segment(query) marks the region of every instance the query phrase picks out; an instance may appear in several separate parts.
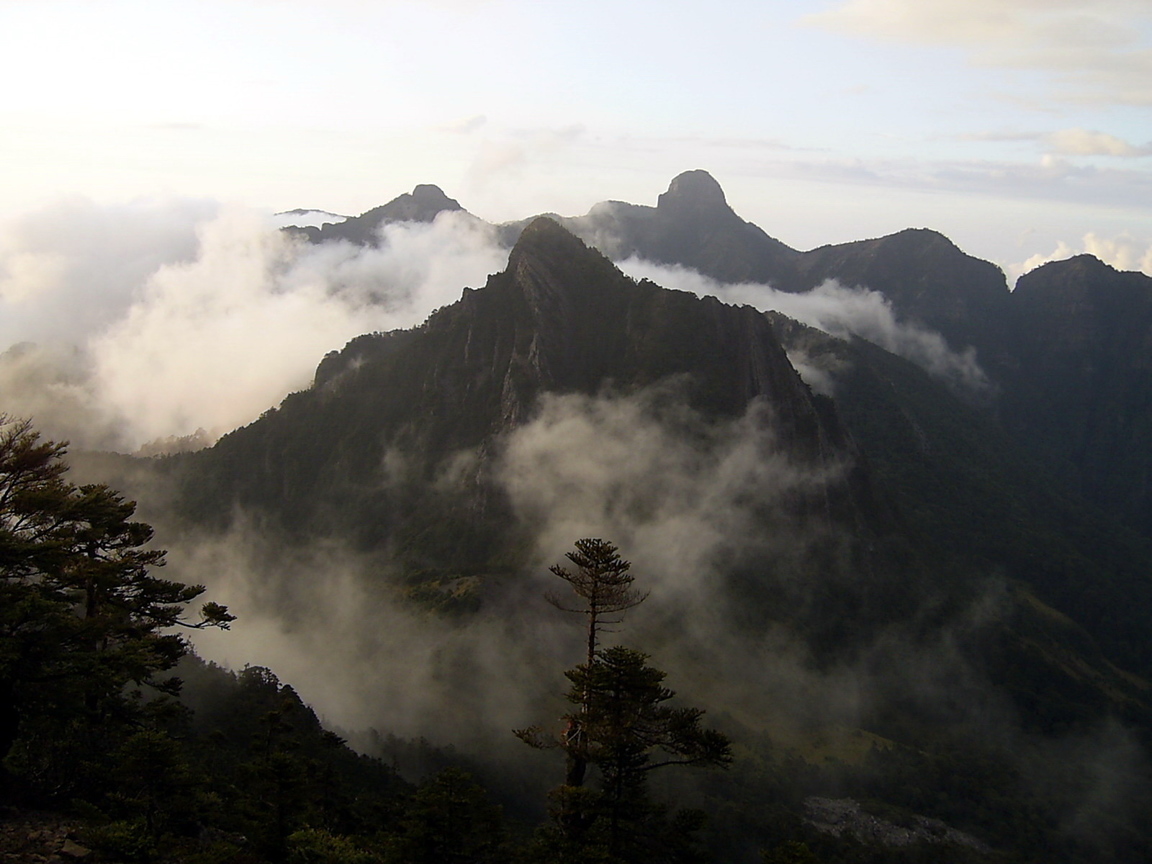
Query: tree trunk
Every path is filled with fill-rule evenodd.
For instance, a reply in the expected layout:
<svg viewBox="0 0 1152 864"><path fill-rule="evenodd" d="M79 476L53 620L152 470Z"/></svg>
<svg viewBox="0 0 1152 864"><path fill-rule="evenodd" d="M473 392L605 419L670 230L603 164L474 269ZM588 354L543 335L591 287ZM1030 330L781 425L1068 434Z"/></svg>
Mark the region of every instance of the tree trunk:
<svg viewBox="0 0 1152 864"><path fill-rule="evenodd" d="M15 699L15 685L13 681L0 681L0 803L9 804L13 791L12 780L6 766L6 760L17 738L20 722L20 718Z"/></svg>

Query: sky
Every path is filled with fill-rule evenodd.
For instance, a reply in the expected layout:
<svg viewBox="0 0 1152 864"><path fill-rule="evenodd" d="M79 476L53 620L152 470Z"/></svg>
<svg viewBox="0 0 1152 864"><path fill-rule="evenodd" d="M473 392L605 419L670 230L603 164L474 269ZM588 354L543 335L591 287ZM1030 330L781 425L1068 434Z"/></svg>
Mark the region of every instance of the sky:
<svg viewBox="0 0 1152 864"><path fill-rule="evenodd" d="M496 222L548 211L577 216L606 198L651 205L678 172L702 167L718 178L736 212L797 249L884 235L907 227L935 227L971 254L1000 263L1012 277L1048 258L1089 251L1122 268L1152 270L1152 3L1146 0L767 0L761 2L446 0L0 0L0 221L78 200L107 208L160 199L199 199L271 212L304 206L355 215L424 183L435 183L477 216Z"/></svg>

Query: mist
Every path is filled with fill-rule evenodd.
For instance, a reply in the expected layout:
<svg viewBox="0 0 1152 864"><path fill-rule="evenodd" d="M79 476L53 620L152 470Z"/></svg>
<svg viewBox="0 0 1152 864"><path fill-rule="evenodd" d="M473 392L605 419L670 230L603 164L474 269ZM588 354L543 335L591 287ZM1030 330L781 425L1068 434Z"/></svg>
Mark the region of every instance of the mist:
<svg viewBox="0 0 1152 864"><path fill-rule="evenodd" d="M548 632L554 622L542 601L522 609L504 606L468 620L441 618L410 602L378 572L378 566L334 543L289 550L279 548L251 524L241 524L223 536L196 535L170 547L171 570L184 580L207 582L212 596L226 602L239 619L230 632L197 632L194 639L199 655L234 669L247 664L266 666L298 691L327 723L354 732L373 728L395 735L463 747L498 744L513 726L523 723L558 668L562 668L565 643Z"/></svg>
<svg viewBox="0 0 1152 864"><path fill-rule="evenodd" d="M210 598L227 605L239 618L231 631L195 633L196 648L204 657L234 668L247 663L267 666L297 689L326 719L348 730L371 728L457 746L512 741L508 730L560 716L564 671L582 657L583 620L549 606L542 596L559 585L548 571L581 537L599 536L616 543L633 562L638 587L652 594L609 639L653 652L657 663L672 663L676 687L720 697L703 657L727 668L738 653L764 654L763 676L796 680L805 650L778 633L752 644L731 634L725 571L752 555L772 561L779 574L799 580L803 559L829 536L796 530L788 502L840 479L839 466L817 470L795 463L777 444L771 412L758 402L739 418L713 424L682 405L676 381L629 395L545 396L538 417L497 441L484 471L509 502L516 524L531 545L525 570L511 577L482 581L479 613L453 617L425 610L405 596L398 569L387 556L354 553L334 540L303 546L281 543L261 528L258 516L240 514L231 530L220 536L179 526L164 509L161 492L137 496L150 502L141 515L158 526L169 551L168 577L208 586ZM461 452L446 456L436 482L449 494L474 474L479 454ZM820 710L847 721L852 713L841 684L831 688L807 687ZM384 482L404 483L403 472L390 465ZM748 679L734 676L722 688L747 687ZM667 624L681 621L670 641ZM799 594L817 588L797 584Z"/></svg>
<svg viewBox="0 0 1152 864"><path fill-rule="evenodd" d="M358 554L334 539L293 546L265 532L258 514L242 514L224 535L162 530L172 579L208 585L210 596L239 616L231 631L195 633L198 654L234 669L246 664L267 666L345 737L370 749L373 738L365 729L454 748L506 779L527 770L544 783L557 782L562 770L552 756L529 753L510 731L535 723L554 730L566 708L564 671L583 659L584 619L549 606L542 595L565 587L548 572L581 536L602 537L617 544L648 599L603 634L604 644L622 644L646 652L683 703L703 708L729 732L807 751L814 741L832 742L832 753L897 704L1008 753L1021 787L1041 796L1051 784L1067 788L1054 812L1074 838L1107 845L1107 832L1096 825L1102 807L1123 815L1129 789L1135 801L1145 791L1145 753L1133 734L1117 722L1049 738L1028 731L1008 696L973 662L963 646L997 631L1012 614L1011 587L1002 577L987 573L945 619L927 597L922 608L871 633L856 649L832 660L818 655L787 619L764 618L755 629L739 626L742 603L727 576L751 560L763 569L763 592L781 605L798 607L860 577L847 554L830 572L808 566L812 556L846 541L833 528L790 519L790 498L818 493L841 480L846 465L815 468L791 458L778 443L772 412L756 401L742 417L710 421L686 407L675 379L632 394L545 395L533 420L505 434L483 454L466 450L445 455L435 482L448 496L483 471L506 498L529 551L522 572L478 580L479 610L462 616L433 611L406 596L400 565L385 554ZM384 483L406 482L390 451ZM162 528L170 517L156 511L142 515Z"/></svg>
<svg viewBox="0 0 1152 864"><path fill-rule="evenodd" d="M434 309L457 300L465 286L477 287L506 264L508 250L499 245L493 227L464 213L442 213L432 224L406 223L384 226L378 247L364 248L341 242L312 246L277 230L286 218L203 200L156 200L104 207L76 198L0 225L0 387L8 414L33 417L44 434L86 449L157 452L190 435L198 447L256 418L293 391L306 388L321 357L362 333L416 326ZM721 285L691 270L631 259L620 264L627 273L662 285L778 311L837 336L858 335L907 358L957 386L977 390L988 383L971 350L953 352L938 334L898 320L880 292L827 283L803 295L779 292L764 284ZM808 383L825 393L835 388L828 374L793 358Z"/></svg>
<svg viewBox="0 0 1152 864"><path fill-rule="evenodd" d="M972 392L988 388L988 379L978 363L975 350L970 346L958 351L952 349L940 334L909 322L898 320L890 302L881 292L865 287L846 287L831 279L805 293L780 292L769 285L754 283L724 284L686 267L663 265L636 258L630 258L619 263L620 268L634 278L647 279L665 287L688 291L699 296L715 296L729 304L751 306L761 311L776 311L839 338L858 336L910 361L952 385ZM823 393L831 387L828 379L797 361L797 369L809 384Z"/></svg>
<svg viewBox="0 0 1152 864"><path fill-rule="evenodd" d="M1051 781L1050 765L1063 758L1086 778L1079 805L1061 813L1072 835L1090 835L1091 813L1118 804L1112 790L1139 787L1147 756L1119 723L1045 742L1052 757L1040 756L1008 701L959 648L967 634L997 625L1007 613L1004 582L990 574L953 617L927 634L912 625L886 627L852 655L829 665L786 625L766 620L755 635L732 625L739 610L725 575L753 560L771 574L774 602L804 605L857 577L846 553L827 574L806 565L815 552L834 559L847 541L825 525L796 526L788 502L836 484L849 465L799 465L779 447L770 410L756 402L737 420L708 421L685 408L674 381L634 394L545 395L533 420L497 441L488 457L466 451L446 457L440 481L448 491L462 480L451 466L486 464L531 547L527 572L481 585L480 611L471 617L448 618L411 603L395 580L393 562L355 553L334 541L290 548L263 533L258 514L242 514L222 536L163 530L170 517L141 514L160 528L172 579L209 586L210 596L239 615L233 631L196 633L197 651L226 666L265 665L294 686L328 723L353 731L367 728L475 751L518 753L511 728L553 723L563 711L564 671L581 658L582 622L547 605L541 595L556 586L547 571L581 537L604 537L632 561L638 587L652 595L606 638L645 651L689 704L720 706L734 725L786 741L834 727L857 728L897 693L924 710L1033 755L1017 767L1038 789ZM72 439L73 446L131 451L152 440L208 429L206 440L250 421L294 390L307 387L323 354L366 332L411 327L504 267L508 256L489 226L465 214L441 214L434 223L387 226L376 249L335 243L312 247L276 230L266 214L204 201L166 201L111 208L72 201L3 226L0 239L0 385L6 413L32 416L46 436ZM898 320L880 292L828 283L799 296L756 284L723 285L689 270L630 259L620 266L633 277L787 315L838 337L860 335L957 386L979 390L988 383L972 351L954 352L938 334ZM827 392L836 386L793 358L808 383Z"/></svg>
<svg viewBox="0 0 1152 864"><path fill-rule="evenodd" d="M530 547L524 572L480 583L480 610L458 618L428 611L404 596L399 567L386 557L356 554L333 540L298 548L280 543L259 529L259 519L241 517L225 536L171 532L169 573L182 581L207 584L212 598L229 606L239 619L231 632L195 634L197 648L206 658L234 667L244 663L270 666L330 721L346 729L374 728L457 746L498 746L509 739L509 729L559 717L565 670L582 658L583 618L552 608L542 596L563 586L547 571L582 537L600 537L615 543L632 563L637 586L651 595L604 639L652 653L655 664L670 671L669 685L705 706L719 704L755 729L796 734L838 724L855 727L897 685L952 713L984 712L995 691L961 660L956 636L1003 615L1002 590L979 593L953 630L937 628L929 645L898 629L886 629L852 659L822 666L788 625L766 620L754 632L734 625L741 611L727 574L753 561L780 610L797 609L854 576L847 553L830 573L810 566L812 557L849 543L833 526L798 522L791 515L796 496L817 495L842 479L843 466L814 467L796 462L778 445L771 410L755 401L741 418L710 422L686 407L674 380L632 394L544 395L537 417L496 441L485 470L510 504L515 525ZM484 458L469 451L446 455L436 481L447 495L466 484ZM404 482L393 469L385 482Z"/></svg>
<svg viewBox="0 0 1152 864"><path fill-rule="evenodd" d="M465 286L482 284L490 273L503 269L507 256L485 224L461 214L444 213L432 224L403 223L384 227L379 249L340 243L311 246L276 230L263 213L206 202L172 201L108 208L73 201L5 225L0 244L0 381L8 414L33 417L45 435L71 440L75 447L133 451L148 441L207 430L205 441L253 420L292 391L307 388L319 359L359 334L418 325L432 309L457 300Z"/></svg>

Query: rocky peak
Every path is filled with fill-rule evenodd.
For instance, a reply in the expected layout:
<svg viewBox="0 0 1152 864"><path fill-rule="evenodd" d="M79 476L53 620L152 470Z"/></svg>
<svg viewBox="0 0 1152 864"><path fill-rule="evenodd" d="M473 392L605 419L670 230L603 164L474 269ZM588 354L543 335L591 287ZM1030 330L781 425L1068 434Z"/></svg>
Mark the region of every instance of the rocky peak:
<svg viewBox="0 0 1152 864"><path fill-rule="evenodd" d="M559 263L589 252L587 245L555 220L547 216L539 216L534 219L524 228L509 256L509 269L513 270L524 260L537 260L548 261L556 259L553 263Z"/></svg>
<svg viewBox="0 0 1152 864"><path fill-rule="evenodd" d="M292 229L297 234L314 243L342 240L364 246L376 245L379 241L379 231L383 225L406 222L431 223L441 211L464 211L463 207L454 199L448 197L439 187L429 184L420 184L415 187L412 193L402 194L388 203L337 223L327 223L319 228L312 227Z"/></svg>
<svg viewBox="0 0 1152 864"><path fill-rule="evenodd" d="M1090 322L1114 334L1134 330L1142 333L1152 312L1152 278L1140 272L1120 271L1093 256L1084 254L1061 261L1049 262L1020 277L1012 296L1017 313L1025 319L1039 315L1049 316L1066 328L1084 328Z"/></svg>
<svg viewBox="0 0 1152 864"><path fill-rule="evenodd" d="M551 319L557 324L569 318L574 302L586 306L594 302L594 295L603 294L608 287L626 279L607 258L550 218L538 217L525 228L509 256L508 274L538 319Z"/></svg>
<svg viewBox="0 0 1152 864"><path fill-rule="evenodd" d="M529 390L566 383L565 389L604 374L603 363L593 359L605 341L605 328L620 317L628 286L633 284L606 258L549 217L537 217L525 228L510 255L507 269L500 280L522 304L528 315L517 324L520 343L512 364L520 370L532 370L530 377L536 382ZM516 398L522 408L533 400L527 389ZM513 391L506 386L505 397Z"/></svg>
<svg viewBox="0 0 1152 864"><path fill-rule="evenodd" d="M831 279L844 285L862 287L883 293L901 319L918 322L941 333L955 350L974 345L982 355L993 346L1003 344L1006 307L1010 297L1005 277L996 265L967 255L942 233L924 228L915 228L872 239L821 247L802 254L799 264L800 280L797 287L805 291Z"/></svg>
<svg viewBox="0 0 1152 864"><path fill-rule="evenodd" d="M1094 256L1087 254L1081 254L1064 260L1048 262L1023 275L1018 279L1014 293L1019 298L1029 298L1040 294L1077 292L1082 294L1090 283L1096 283L1118 274L1116 270Z"/></svg>
<svg viewBox="0 0 1152 864"><path fill-rule="evenodd" d="M1012 295L1018 339L1031 344L1038 358L1082 350L1087 346L1139 356L1146 355L1152 329L1152 279L1142 273L1119 271L1091 255L1083 254L1064 260L1047 263L1021 276Z"/></svg>
<svg viewBox="0 0 1152 864"><path fill-rule="evenodd" d="M721 186L707 171L697 169L683 172L672 180L667 191L658 197L657 206L658 211L670 213L700 214L732 213Z"/></svg>
<svg viewBox="0 0 1152 864"><path fill-rule="evenodd" d="M430 222L441 212L464 210L457 200L448 197L438 186L430 184L420 184L415 187L412 193L402 194L387 204L368 213L379 213L386 221L407 221Z"/></svg>
<svg viewBox="0 0 1152 864"><path fill-rule="evenodd" d="M905 242L919 244L935 244L959 251L958 247L945 235L938 231L928 228L906 228L881 239L894 243Z"/></svg>
<svg viewBox="0 0 1152 864"><path fill-rule="evenodd" d="M517 344L508 367L517 374L504 380L505 417L526 416L535 393L549 389L595 393L609 380L623 390L673 378L691 380L692 402L709 413L732 415L743 413L752 399L766 398L776 411L783 439L796 446L819 448L840 433L822 428L803 387L765 317L749 307L730 307L714 299L663 289L649 282L638 283L621 273L612 262L551 219L538 217L524 229L509 258L508 270L492 278L489 285L505 293L523 312L515 323ZM471 295L478 311L485 291Z"/></svg>

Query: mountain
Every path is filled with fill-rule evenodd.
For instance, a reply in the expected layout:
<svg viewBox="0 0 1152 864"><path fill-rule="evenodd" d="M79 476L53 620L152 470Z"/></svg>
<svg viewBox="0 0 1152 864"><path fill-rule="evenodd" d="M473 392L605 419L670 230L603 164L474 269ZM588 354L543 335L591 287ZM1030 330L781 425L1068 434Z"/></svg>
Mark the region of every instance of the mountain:
<svg viewBox="0 0 1152 864"><path fill-rule="evenodd" d="M676 176L653 207L614 201L601 202L581 217L551 217L617 262L634 256L661 264L688 267L722 283L761 283L782 291L801 294L831 279L848 288L866 288L882 293L901 320L939 332L954 351L974 347L985 364L993 369L1013 362L1004 353L1010 343L1010 293L1003 274L995 265L964 253L942 234L926 229L909 229L882 238L825 246L805 252L793 249L733 212L718 182L703 170L692 170ZM529 220L497 226L498 234L510 245Z"/></svg>
<svg viewBox="0 0 1152 864"><path fill-rule="evenodd" d="M447 499L416 482L400 495L379 478L388 453L404 453L413 477L430 481L449 454L473 450L494 454L503 435L536 417L542 393L627 392L676 379L692 409L710 418L739 416L755 398L769 401L783 445L806 459L851 460L855 473L832 508L843 525L885 534L899 521L924 556L968 569L1002 570L1081 623L1121 663L1152 670L1152 649L1140 635L1148 617L1152 530L1148 486L1149 382L1145 367L1152 322L1147 276L1119 273L1086 256L1036 269L1011 293L998 267L965 254L939 232L920 229L798 253L732 212L718 183L703 170L677 175L654 207L605 201L583 217L532 220L496 228L514 246L507 271L411 332L361 337L323 360L311 390L295 395L259 423L226 437L196 468L184 501L196 518L238 507L266 508L286 530L312 535L351 529L359 548L401 550L415 567L464 571L481 561L510 560L499 526L509 521L499 494L480 468L473 492L452 502L453 521L435 518ZM723 281L764 280L786 290L803 292L829 279L881 292L901 319L936 330L955 348L974 347L991 385L975 400L863 340L837 340L775 319L774 335L755 312L631 282L557 226L558 222L613 259L634 256L689 267ZM424 186L364 215L345 239L371 243L380 224L426 219L461 206L434 186ZM775 337L800 357L822 356L836 406L804 389ZM247 461L267 470L235 470Z"/></svg>
<svg viewBox="0 0 1152 864"><path fill-rule="evenodd" d="M364 246L376 245L379 240L379 232L383 225L404 222L432 222L440 212L464 210L457 201L446 196L440 188L434 185L422 184L416 186L412 192L401 195L386 204L342 221L326 223L320 226L291 227L284 230L313 243L320 243L341 240Z"/></svg>
<svg viewBox="0 0 1152 864"><path fill-rule="evenodd" d="M973 404L912 363L859 338L841 340L775 313L768 313L784 346L831 379L838 415L867 462L876 485L888 495L914 547L940 567L960 567L965 574L1000 573L1025 586L1042 602L1069 615L1120 665L1147 674L1152 668L1152 644L1146 637L1152 603L1152 545L1147 536L1117 523L1107 510L1086 499L1050 471L1047 456L1005 428L985 404Z"/></svg>
<svg viewBox="0 0 1152 864"><path fill-rule="evenodd" d="M509 455L528 438L537 449L519 479L560 484L552 500L577 499L612 469L617 485L640 485L606 502L603 511L622 525L654 520L676 498L666 542L682 558L715 541L705 585L667 605L643 636L711 691L726 721L751 751L719 810L736 837L761 836L764 809L805 788L823 795L846 788L878 805L945 819L1020 860L1124 860L1062 830L1071 813L1113 818L1095 794L1122 767L1139 775L1140 744L1152 740L1151 532L1144 528L1149 280L1083 258L1039 268L1009 293L1001 272L927 229L797 253L736 216L709 175L691 171L676 178L654 208L609 202L574 220L540 218L497 228L514 243L506 269L414 329L361 336L323 358L311 386L204 451L148 460L120 460L127 489L142 498L161 489L193 533L256 525L270 548L352 549L368 563L359 576L380 591L397 593L442 620L518 620L539 565L538 530L550 514L518 505L505 482ZM631 255L692 267L724 280L762 279L797 292L830 278L882 292L902 319L942 331L955 349L974 345L992 383L977 399L906 360L858 337L836 338L784 318L624 277L609 258ZM364 214L350 242L374 243L379 226L460 207L433 186ZM781 745L772 714L788 716L809 748L830 737L868 752L815 757ZM269 605L291 603L295 588L272 552L260 590ZM1140 860L1148 832L1120 815L1101 832L1125 838L1126 860ZM820 396L804 383L789 357L827 378ZM549 467L568 458L589 463L584 474L556 474ZM630 474L627 467L653 455L655 470ZM1136 808L1148 798L1134 780Z"/></svg>
<svg viewBox="0 0 1152 864"><path fill-rule="evenodd" d="M1027 441L1073 490L1146 536L1152 536L1152 402L1152 278L1140 273L1118 271L1091 256L1084 255L1042 266L1020 278L1011 299L1013 369L1005 377L1005 394L998 407L1005 426L1019 441Z"/></svg>
<svg viewBox="0 0 1152 864"><path fill-rule="evenodd" d="M1152 384L1146 369L1152 330L1152 279L1140 273L1120 273L1088 255L1049 264L1023 276L1012 292L998 266L965 253L942 234L928 229L909 229L881 238L824 246L803 253L789 248L732 212L718 183L704 171L689 171L675 177L655 208L617 202L598 203L587 215L560 220L565 226L615 260L637 256L661 263L689 267L722 282L761 281L783 291L804 292L829 280L882 293L900 320L939 332L955 352L971 348L991 384L979 400L1018 448L1031 452L1036 469L1060 480L1066 493L1077 496L1146 537L1152 537L1152 486L1149 482ZM514 236L520 222L504 227L505 236Z"/></svg>
<svg viewBox="0 0 1152 864"><path fill-rule="evenodd" d="M586 216L557 220L568 229L615 260L621 260L634 256L660 263L690 267L724 282L791 282L798 253L739 216L731 209L719 184L704 170L683 172L672 180L667 191L659 196L656 208L613 201L597 204ZM519 223L514 223L504 230L514 232Z"/></svg>
<svg viewBox="0 0 1152 864"><path fill-rule="evenodd" d="M189 518L219 522L237 510L257 510L294 536L345 535L361 550L387 551L413 566L438 571L476 572L508 555L507 506L487 473L505 435L536 418L544 394L613 395L623 397L665 388L677 404L706 423L742 418L754 404L763 407L762 431L783 453L814 470L852 462L852 448L827 400L814 396L792 368L768 320L756 310L632 280L552 220L541 217L523 230L504 270L412 330L362 336L322 360L311 389L293 395L256 422L225 436L211 449L161 462L184 478L180 500ZM866 475L851 470L843 480L794 501L796 513L856 525L881 524L883 508L871 501ZM481 455L462 492L433 482L447 462L466 452ZM389 458L403 456L405 481L389 479Z"/></svg>
<svg viewBox="0 0 1152 864"><path fill-rule="evenodd" d="M940 333L955 350L974 345L984 360L997 354L1005 340L1010 294L1003 274L997 266L965 254L942 234L926 229L909 229L882 238L821 247L802 254L797 267L799 279L787 285L789 290L807 291L830 279L849 287L865 287L881 292L902 319L916 322Z"/></svg>
<svg viewBox="0 0 1152 864"><path fill-rule="evenodd" d="M581 217L544 214L616 262L635 256L658 263L688 267L723 283L764 283L783 291L803 292L831 279L850 287L867 287L883 292L900 316L939 331L955 350L971 345L992 356L1006 340L1008 290L1004 277L996 266L963 253L943 235L926 229L911 229L883 238L821 247L807 252L798 252L734 213L719 183L705 170L690 170L675 176L654 207L615 201L601 202ZM439 212L464 210L436 186L420 185L412 192L346 221L317 228L289 229L315 243L341 239L361 245L374 245L381 225L404 221L431 222ZM494 226L500 239L511 248L532 218Z"/></svg>
<svg viewBox="0 0 1152 864"><path fill-rule="evenodd" d="M831 645L868 637L872 624L908 613L935 591L965 591L970 574L1000 571L1037 601L1072 618L1082 628L1101 681L1112 681L1103 657L1140 670L1152 668L1152 653L1142 636L1152 601L1149 546L1068 491L980 405L971 405L918 367L862 340L842 341L773 315L632 280L550 218L538 217L521 232L505 270L412 330L362 336L320 362L313 385L207 450L158 461L177 482L176 498L186 519L224 529L239 512L298 542L337 537L390 563L398 578L437 581L515 572L527 565L528 538L496 475L509 435L537 419L547 395L630 396L662 389L664 401L705 424L733 421L760 405L762 433L775 451L814 474L840 472L837 479L795 495L757 530L804 532L821 523L838 534L847 559L833 566L810 555L792 564L793 572L824 568L822 580L839 588L819 602L772 570L780 564L766 552L732 564L728 574L746 595L745 612L801 620L811 640ZM794 370L783 346L830 372L835 381L835 400L813 394ZM954 573L947 580L925 576L932 569ZM949 243L940 254L961 255Z"/></svg>
<svg viewBox="0 0 1152 864"><path fill-rule="evenodd" d="M322 227L325 223L334 224L345 220L349 217L328 211L309 208L295 208L291 210L274 213L273 217L281 228L289 228L302 229L308 227Z"/></svg>

